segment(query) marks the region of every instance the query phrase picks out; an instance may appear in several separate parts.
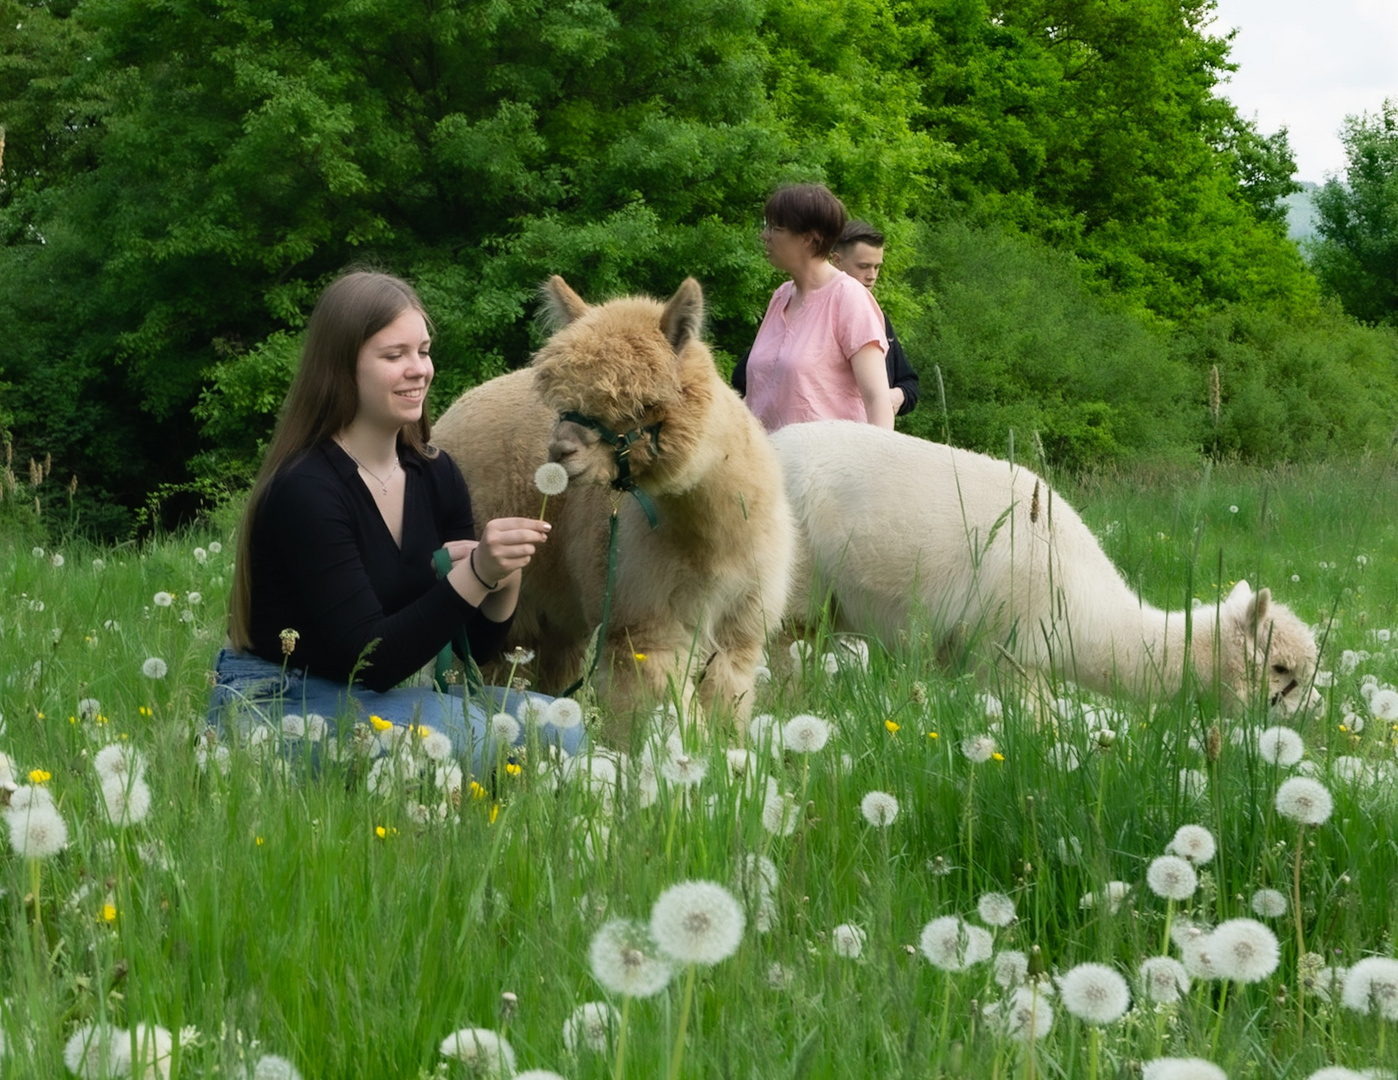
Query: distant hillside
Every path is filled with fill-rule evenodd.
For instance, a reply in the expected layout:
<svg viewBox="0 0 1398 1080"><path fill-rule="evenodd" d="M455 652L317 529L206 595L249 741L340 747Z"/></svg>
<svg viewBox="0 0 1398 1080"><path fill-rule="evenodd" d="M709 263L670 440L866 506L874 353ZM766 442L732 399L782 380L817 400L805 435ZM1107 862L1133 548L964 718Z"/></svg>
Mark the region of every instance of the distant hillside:
<svg viewBox="0 0 1398 1080"><path fill-rule="evenodd" d="M1286 197L1285 202L1287 209L1288 233L1291 238L1298 241L1310 238L1314 235L1317 216L1312 199L1313 194L1319 190L1319 185L1312 182L1301 182L1302 190Z"/></svg>

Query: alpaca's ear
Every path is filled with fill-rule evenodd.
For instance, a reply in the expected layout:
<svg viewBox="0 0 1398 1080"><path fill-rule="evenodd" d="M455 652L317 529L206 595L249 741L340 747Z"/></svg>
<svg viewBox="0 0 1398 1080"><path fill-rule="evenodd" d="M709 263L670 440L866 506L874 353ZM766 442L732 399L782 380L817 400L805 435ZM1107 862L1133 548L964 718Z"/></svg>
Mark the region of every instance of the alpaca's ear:
<svg viewBox="0 0 1398 1080"><path fill-rule="evenodd" d="M1230 592L1224 603L1228 606L1240 606L1252 596L1252 591L1248 582L1244 579L1237 582Z"/></svg>
<svg viewBox="0 0 1398 1080"><path fill-rule="evenodd" d="M1246 614L1248 625L1255 631L1261 626L1268 613L1271 598L1269 588L1263 588L1256 593L1249 602Z"/></svg>
<svg viewBox="0 0 1398 1080"><path fill-rule="evenodd" d="M662 314L660 325L662 331L674 350L678 353L688 341L699 336L701 330L704 312L702 291L698 282L693 277L685 279L666 305Z"/></svg>
<svg viewBox="0 0 1398 1080"><path fill-rule="evenodd" d="M551 330L561 329L583 315L588 309L588 305L566 282L561 276L553 275L545 282L540 291L543 308L541 316L547 327Z"/></svg>

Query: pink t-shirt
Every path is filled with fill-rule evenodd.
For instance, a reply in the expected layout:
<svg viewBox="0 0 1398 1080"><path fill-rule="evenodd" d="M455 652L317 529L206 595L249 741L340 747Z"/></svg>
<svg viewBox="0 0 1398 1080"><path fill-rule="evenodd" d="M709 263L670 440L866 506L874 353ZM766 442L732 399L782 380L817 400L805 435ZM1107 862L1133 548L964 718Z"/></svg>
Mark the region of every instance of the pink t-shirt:
<svg viewBox="0 0 1398 1080"><path fill-rule="evenodd" d="M869 290L844 272L837 272L832 280L807 295L794 317L785 311L795 285L788 280L775 291L750 352L746 372L746 403L769 432L789 424L820 419L848 419L867 423L867 413L849 361L861 348L874 343L886 354L888 346L883 315Z"/></svg>

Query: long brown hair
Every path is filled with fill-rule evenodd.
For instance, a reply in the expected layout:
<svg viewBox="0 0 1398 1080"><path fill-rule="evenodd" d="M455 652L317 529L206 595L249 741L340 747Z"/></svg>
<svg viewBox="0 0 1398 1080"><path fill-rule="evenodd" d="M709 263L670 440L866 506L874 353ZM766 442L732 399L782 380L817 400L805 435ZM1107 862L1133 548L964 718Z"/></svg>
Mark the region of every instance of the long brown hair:
<svg viewBox="0 0 1398 1080"><path fill-rule="evenodd" d="M428 317L413 287L392 275L362 270L343 274L324 290L310 318L300 361L241 521L230 603L229 636L235 649L251 649L251 540L257 514L270 482L288 462L349 426L358 411L357 364L364 343L410 308ZM420 421L402 428L400 445L423 456L432 456L429 416L425 398Z"/></svg>

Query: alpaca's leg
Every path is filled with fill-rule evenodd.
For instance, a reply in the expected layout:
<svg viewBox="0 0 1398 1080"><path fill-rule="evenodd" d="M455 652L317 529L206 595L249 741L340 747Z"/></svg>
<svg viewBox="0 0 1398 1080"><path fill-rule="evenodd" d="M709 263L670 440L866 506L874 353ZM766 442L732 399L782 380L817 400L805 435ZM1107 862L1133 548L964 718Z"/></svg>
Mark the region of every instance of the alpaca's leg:
<svg viewBox="0 0 1398 1080"><path fill-rule="evenodd" d="M609 636L596 675L596 684L599 696L614 719L627 725L634 718L646 715L657 706L674 705L681 709L686 720L700 720L694 688L694 675L703 658L694 656L687 639L680 640L677 632L647 632L643 627L631 627Z"/></svg>
<svg viewBox="0 0 1398 1080"><path fill-rule="evenodd" d="M703 703L712 713L729 715L740 725L751 715L755 690L755 669L762 661L769 628L774 634L779 628L775 625L768 627L761 604L755 598L727 611L714 628L715 650L704 671L699 689Z"/></svg>

